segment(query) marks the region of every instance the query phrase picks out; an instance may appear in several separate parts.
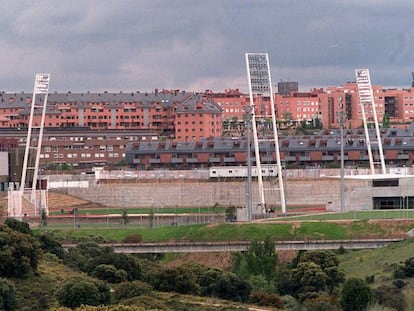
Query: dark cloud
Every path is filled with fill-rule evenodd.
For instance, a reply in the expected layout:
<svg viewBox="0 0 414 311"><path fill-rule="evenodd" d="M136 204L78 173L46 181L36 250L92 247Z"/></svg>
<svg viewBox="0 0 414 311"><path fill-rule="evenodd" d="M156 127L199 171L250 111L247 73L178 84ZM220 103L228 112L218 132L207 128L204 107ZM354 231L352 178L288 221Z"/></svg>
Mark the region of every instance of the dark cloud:
<svg viewBox="0 0 414 311"><path fill-rule="evenodd" d="M106 90L110 91L151 90L155 88L169 88L199 91L207 89L220 90L228 88L247 89L244 53L268 51L270 59L273 83L282 80L298 80L302 89L339 85L354 79L354 68L370 68L373 82L385 86L407 87L410 83L414 60L414 27L413 22L414 10L410 0L385 1L369 0L364 1L348 0L275 0L229 0L199 1L195 0L101 1L18 1L6 0L0 15L0 89L7 91L31 90L35 73L42 71L52 73L51 90L93 91Z"/></svg>

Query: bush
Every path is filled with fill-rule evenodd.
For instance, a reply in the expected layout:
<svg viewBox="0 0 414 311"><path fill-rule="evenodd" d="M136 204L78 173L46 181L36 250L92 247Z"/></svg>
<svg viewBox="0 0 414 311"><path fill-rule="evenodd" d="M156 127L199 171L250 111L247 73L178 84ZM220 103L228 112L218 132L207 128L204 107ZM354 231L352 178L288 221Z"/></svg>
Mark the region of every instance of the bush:
<svg viewBox="0 0 414 311"><path fill-rule="evenodd" d="M162 291L172 291L183 294L200 294L200 286L197 284L195 275L193 274L191 270L183 267L179 267L177 268L170 268L159 271L154 280L154 286L157 290Z"/></svg>
<svg viewBox="0 0 414 311"><path fill-rule="evenodd" d="M373 296L375 301L384 306L388 307L393 308L398 311L404 311L406 307L405 298L403 293L401 289L394 286L387 286L383 285L373 290Z"/></svg>
<svg viewBox="0 0 414 311"><path fill-rule="evenodd" d="M248 300L251 290L250 284L239 277L235 274L231 273L223 273L217 281L215 288L215 297L231 300L244 302Z"/></svg>
<svg viewBox="0 0 414 311"><path fill-rule="evenodd" d="M312 299L307 300L303 303L303 307L304 311L336 311L337 307L335 306L336 302L336 297L323 294L319 295L319 296Z"/></svg>
<svg viewBox="0 0 414 311"><path fill-rule="evenodd" d="M40 243L40 247L44 252L48 252L56 255L58 258L63 259L65 255L65 253L64 249L60 243L48 235L44 234L43 234L38 237L38 239Z"/></svg>
<svg viewBox="0 0 414 311"><path fill-rule="evenodd" d="M0 278L0 310L10 311L12 310L16 310L17 306L17 303L15 295L15 289L14 284L10 281L6 279L2 278Z"/></svg>
<svg viewBox="0 0 414 311"><path fill-rule="evenodd" d="M23 277L32 271L36 270L41 252L38 241L30 235L21 233L17 231L14 231L7 226L0 226L0 276L11 277Z"/></svg>
<svg viewBox="0 0 414 311"><path fill-rule="evenodd" d="M327 287L326 283L327 279L327 275L323 271L319 265L311 261L307 262L300 262L297 267L298 268L292 270L291 281L293 292L301 301L319 296L319 293L325 291Z"/></svg>
<svg viewBox="0 0 414 311"><path fill-rule="evenodd" d="M131 255L127 254L119 253L115 253L111 250L111 251L106 253L105 256L99 256L92 258L89 265L90 267L90 271L94 269L97 266L101 264L112 265L117 269L126 271L127 275L127 280L131 281L140 279L141 275L141 267L137 258Z"/></svg>
<svg viewBox="0 0 414 311"><path fill-rule="evenodd" d="M255 304L263 306L269 306L281 309L285 308L284 307L283 301L281 299L277 294L272 294L264 292L253 292L250 297L250 301Z"/></svg>
<svg viewBox="0 0 414 311"><path fill-rule="evenodd" d="M73 278L64 283L60 289L56 292L56 296L59 303L62 306L73 308L78 307L82 305L89 305L93 306L104 305L108 304L110 301L110 289L105 283L101 282L97 282L85 279L77 278Z"/></svg>
<svg viewBox="0 0 414 311"><path fill-rule="evenodd" d="M341 305L344 311L363 311L369 304L372 300L372 294L371 290L368 286L362 279L352 278L347 280L344 284L341 294Z"/></svg>
<svg viewBox="0 0 414 311"><path fill-rule="evenodd" d="M393 284L396 288L401 289L405 287L408 283L401 279L397 279L393 281Z"/></svg>
<svg viewBox="0 0 414 311"><path fill-rule="evenodd" d="M137 296L146 295L150 294L153 290L153 287L149 284L144 282L138 281L134 281L130 282L123 282L118 284L115 289L113 295L113 302L118 304L121 300L126 299L132 298Z"/></svg>
<svg viewBox="0 0 414 311"><path fill-rule="evenodd" d="M92 273L91 274L92 276L110 283L118 283L123 282L127 280L127 274L124 269L123 271L122 269L118 270L112 265L101 264L101 265L96 266Z"/></svg>
<svg viewBox="0 0 414 311"><path fill-rule="evenodd" d="M13 218L7 218L4 223L6 226L15 231L26 234L32 234L32 230L30 228L29 224L25 222L23 222Z"/></svg>
<svg viewBox="0 0 414 311"><path fill-rule="evenodd" d="M369 275L371 276L366 276L365 278L365 282L368 284L373 284L375 281L375 275Z"/></svg>

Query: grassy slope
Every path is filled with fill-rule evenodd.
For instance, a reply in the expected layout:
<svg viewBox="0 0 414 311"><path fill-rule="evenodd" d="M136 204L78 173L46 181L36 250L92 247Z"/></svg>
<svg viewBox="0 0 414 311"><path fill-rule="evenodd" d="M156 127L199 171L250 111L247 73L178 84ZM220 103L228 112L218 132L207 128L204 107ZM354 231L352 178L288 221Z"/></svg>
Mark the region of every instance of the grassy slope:
<svg viewBox="0 0 414 311"><path fill-rule="evenodd" d="M392 279L392 273L393 269L390 267L394 264L398 264L402 263L407 259L414 256L414 241L410 239L390 245L384 248L368 250L350 251L345 254L339 256L340 266L345 271L347 278L354 277L364 279L368 276L375 275L376 284L383 282L390 282Z"/></svg>
<svg viewBox="0 0 414 311"><path fill-rule="evenodd" d="M237 224L233 223L210 225L193 225L174 227L166 227L150 229L140 229L131 225L126 228L89 228L83 227L77 230L69 229L54 229L47 227L35 230L40 231L46 230L54 232L56 236L62 239L80 239L95 236L100 236L102 240L113 241L121 241L126 237L130 235L139 234L144 242L175 241L216 241L263 240L267 235L276 240L293 240L350 239L403 237L405 233L414 227L414 220L398 221L382 221L384 222L364 220L360 221L334 222L310 222L270 223Z"/></svg>

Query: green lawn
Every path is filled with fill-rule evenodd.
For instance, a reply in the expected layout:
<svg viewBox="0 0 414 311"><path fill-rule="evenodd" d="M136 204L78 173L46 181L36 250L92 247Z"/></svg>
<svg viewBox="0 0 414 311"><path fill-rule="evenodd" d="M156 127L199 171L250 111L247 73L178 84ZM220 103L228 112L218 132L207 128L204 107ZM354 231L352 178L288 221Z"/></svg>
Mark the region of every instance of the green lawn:
<svg viewBox="0 0 414 311"><path fill-rule="evenodd" d="M129 214L165 214L181 214L190 213L215 214L225 214L225 208L221 207L216 208L196 207L190 208L130 208L126 209ZM87 208L81 209L80 207L77 211L77 214L88 215L86 214L93 215L120 214L121 215L125 209L121 208L101 208L97 209ZM52 211L49 215L61 215L61 211ZM69 214L66 210L64 214Z"/></svg>
<svg viewBox="0 0 414 311"><path fill-rule="evenodd" d="M396 223L392 225L383 226L363 220L349 223L318 222L288 223L262 223L240 224L235 223L188 225L175 227L147 228L142 229L133 224L129 224L125 227L120 226L114 227L110 226L106 227L95 225L83 225L76 230L69 226L65 227L59 226L48 226L35 229L37 232L46 230L63 239L82 239L88 237L98 236L99 240L116 241L122 241L125 237L138 234L142 237L142 241L146 242L175 241L229 241L252 240L263 240L268 236L276 240L314 240L333 239L331 240L370 238L378 237L383 238L387 238L393 236L398 231L402 235L414 227L414 223Z"/></svg>
<svg viewBox="0 0 414 311"><path fill-rule="evenodd" d="M372 210L370 211L361 211L341 213L316 213L305 215L291 215L283 216L271 219L275 221L296 220L306 221L311 220L357 220L380 219L410 219L414 218L414 210Z"/></svg>

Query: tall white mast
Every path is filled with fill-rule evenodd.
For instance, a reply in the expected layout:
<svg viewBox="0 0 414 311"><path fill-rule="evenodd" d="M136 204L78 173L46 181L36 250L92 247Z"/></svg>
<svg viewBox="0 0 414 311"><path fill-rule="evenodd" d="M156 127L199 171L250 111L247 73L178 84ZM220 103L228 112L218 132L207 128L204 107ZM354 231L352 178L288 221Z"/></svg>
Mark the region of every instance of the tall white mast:
<svg viewBox="0 0 414 311"><path fill-rule="evenodd" d="M279 186L281 203L282 213L286 213L286 207L282 169L280 155L275 111L270 70L269 58L267 53L245 53L248 79L250 102L252 114L252 120L253 136L255 149L256 163L258 174L258 179L261 204L264 214L266 211L261 164L255 116L254 102L254 98L253 94L260 95L267 95L270 97L271 107L272 121L274 141L277 164Z"/></svg>
<svg viewBox="0 0 414 311"><path fill-rule="evenodd" d="M381 138L375 104L371 82L369 70L367 69L356 69L355 72L359 95L361 109L365 134L369 160L370 164L371 174L375 174L374 157L372 153L371 142L369 135L366 116L365 107L371 107L373 115L377 141L380 159L381 168L382 174L386 174L386 169Z"/></svg>
<svg viewBox="0 0 414 311"><path fill-rule="evenodd" d="M38 176L39 164L41 148L43 136L44 123L46 110L50 78L50 74L38 73L35 77L34 89L32 98L26 143L20 188L21 197L23 196L24 190L31 190L30 199L31 203L36 205L36 189ZM34 125L34 118L40 116L40 124ZM32 178L31 185L26 186L27 181L30 177ZM39 101L36 101L36 95L44 95ZM35 207L35 213L39 212L36 206Z"/></svg>
<svg viewBox="0 0 414 311"><path fill-rule="evenodd" d="M256 94L263 93L264 89L268 90L268 83L263 83L261 80L261 76L265 79L267 78L263 70L267 70L267 66L264 62L264 54L254 54L246 53L245 55L249 87L250 109L253 134L253 139L254 145L259 189L260 201L263 213L264 214L266 213L266 209L264 193L262 172L261 165L259 150L256 121L254 99L253 92L256 91ZM258 90L262 91L259 93Z"/></svg>

